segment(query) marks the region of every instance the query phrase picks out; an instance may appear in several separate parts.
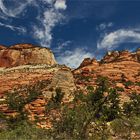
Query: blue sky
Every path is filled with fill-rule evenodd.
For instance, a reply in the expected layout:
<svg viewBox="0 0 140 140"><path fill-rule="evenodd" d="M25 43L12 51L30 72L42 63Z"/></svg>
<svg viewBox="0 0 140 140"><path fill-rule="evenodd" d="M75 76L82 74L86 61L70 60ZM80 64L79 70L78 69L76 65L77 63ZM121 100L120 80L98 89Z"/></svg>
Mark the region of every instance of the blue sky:
<svg viewBox="0 0 140 140"><path fill-rule="evenodd" d="M71 67L77 67L81 63L84 58L88 57L100 59L107 51L114 50L122 50L127 49L133 51L140 47L140 0L18 0L0 0L0 44L6 45L8 46L19 43L31 43L39 45L45 47L49 48L53 51L58 62L62 64L65 64Z"/></svg>

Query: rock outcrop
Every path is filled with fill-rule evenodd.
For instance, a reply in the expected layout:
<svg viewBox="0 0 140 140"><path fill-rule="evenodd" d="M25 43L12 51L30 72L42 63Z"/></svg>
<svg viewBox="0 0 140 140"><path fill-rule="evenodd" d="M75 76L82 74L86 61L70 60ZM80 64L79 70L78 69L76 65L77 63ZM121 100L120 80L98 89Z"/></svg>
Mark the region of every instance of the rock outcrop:
<svg viewBox="0 0 140 140"><path fill-rule="evenodd" d="M9 116L13 116L13 117L17 115L17 111L9 109L6 103L5 104L7 94L5 93L12 93L14 89L15 90L19 92L18 90L21 89L26 89L33 86L40 85L40 89L39 90L42 94L35 99L31 102L25 105L25 109L28 113L28 116L29 120L34 121L36 117L44 120L46 121L42 122L41 120L39 124L38 122L38 126L48 128L50 127L50 119L45 113L45 108L50 98L56 93L55 90L57 88L61 88L64 95L63 102L68 102L73 99L73 94L76 87L74 81L73 75L70 69L65 66L57 65L53 54L49 49L45 48L40 48L40 47L29 44L17 44L19 45L15 45L8 48L3 46L0 46L0 112L4 113L4 114ZM25 93L21 91L21 95Z"/></svg>
<svg viewBox="0 0 140 140"><path fill-rule="evenodd" d="M113 87L118 87L116 86L121 85L121 89L123 87L125 87L123 93L130 93L135 92L140 93L140 50L139 48L136 52L132 53L128 51L124 51L120 52L117 51L109 52L105 55L101 61L98 61L94 60L94 63L90 63L93 62L89 58L84 60L78 69L74 70L73 73L76 80L76 83L77 87L81 89L85 89L87 85L96 86L96 80L98 76L108 77L110 82L111 83ZM124 86L128 84L130 84L129 86Z"/></svg>
<svg viewBox="0 0 140 140"><path fill-rule="evenodd" d="M31 44L18 44L7 48L3 46L0 46L0 67L12 67L24 65L29 65L45 64L52 65L56 64L56 62L53 53L47 48L43 48L36 46L35 46Z"/></svg>
<svg viewBox="0 0 140 140"><path fill-rule="evenodd" d="M101 63L111 63L115 62L128 61L133 61L140 62L139 60L140 54L140 50L139 49L134 53L130 53L128 50L120 51L121 52L117 51L108 52L101 61Z"/></svg>
<svg viewBox="0 0 140 140"><path fill-rule="evenodd" d="M49 96L53 94L54 95L56 94L55 91L57 88L60 88L64 94L64 98L65 102L72 100L74 96L73 95L73 94L76 89L75 83L74 82L74 78L72 73L70 69L68 68L62 68L58 70L53 77L52 80L51 84L48 87L49 91L46 91L45 95L48 96L49 94Z"/></svg>
<svg viewBox="0 0 140 140"><path fill-rule="evenodd" d="M17 89L29 87L36 85L41 84L41 89L38 90L43 94L40 95L31 102L25 105L25 109L28 113L29 120L33 121L37 118L40 118L37 125L43 128L48 128L52 127L50 120L51 114L49 117L45 112L49 100L52 96L56 94L56 89L60 88L64 94L63 103L67 103L73 99L74 90L79 89L85 91L88 86L92 86L96 88L97 84L96 80L100 76L108 77L110 83L112 87L119 89L118 92L123 94L122 98L126 98L125 95L134 92L140 93L140 49L133 53L127 51L117 52L119 51L108 52L101 61L97 61L95 58L91 59L87 57L78 68L72 71L71 69L65 66L60 65L56 64L53 53L49 49L45 48L40 48L36 46L29 44L18 44L8 48L4 46L0 45L0 111L9 116L15 116L17 111L9 109L6 103L6 94L7 90L10 94L13 89ZM53 110L54 114L57 114L56 110Z"/></svg>

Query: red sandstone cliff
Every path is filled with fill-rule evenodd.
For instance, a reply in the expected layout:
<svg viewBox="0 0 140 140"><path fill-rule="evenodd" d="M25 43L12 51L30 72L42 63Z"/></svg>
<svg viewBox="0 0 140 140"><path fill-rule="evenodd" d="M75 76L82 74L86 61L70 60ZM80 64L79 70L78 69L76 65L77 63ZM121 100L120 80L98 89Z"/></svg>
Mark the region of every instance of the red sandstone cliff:
<svg viewBox="0 0 140 140"><path fill-rule="evenodd" d="M56 62L53 53L47 48L41 48L37 46L35 46L31 44L18 44L7 48L3 46L0 46L0 67L13 67L23 65L32 64L30 65L41 64L45 64L52 65L56 64Z"/></svg>
<svg viewBox="0 0 140 140"><path fill-rule="evenodd" d="M87 86L92 85L90 86L96 87L97 85L96 80L98 76L104 76L109 78L110 83L112 87L118 88L123 88L124 90L123 92L121 91L122 96L134 92L140 93L140 48L135 53L131 53L127 51L117 52L118 51L109 52L105 55L101 61L97 61L95 58L91 59L87 57L76 70L72 71L68 68L63 66L57 65L52 52L46 48L40 48L36 46L29 44L18 44L8 48L0 45L0 111L8 115L16 115L16 112L8 109L7 105L4 103L6 94L4 94L8 91L12 91L15 87L17 89L23 87L28 87L36 84L40 82L45 86L41 90L43 94L36 99L32 103L26 104L25 108L29 114L29 119L33 121L37 115L40 119L44 119L44 122L37 123L41 127L50 127L51 125L49 119L44 113L47 102L50 97L55 93L55 89L58 87L62 88L62 92L65 92L64 102L66 102L73 99L73 94L76 88L79 89L86 90ZM124 84L130 80L133 84L127 86Z"/></svg>

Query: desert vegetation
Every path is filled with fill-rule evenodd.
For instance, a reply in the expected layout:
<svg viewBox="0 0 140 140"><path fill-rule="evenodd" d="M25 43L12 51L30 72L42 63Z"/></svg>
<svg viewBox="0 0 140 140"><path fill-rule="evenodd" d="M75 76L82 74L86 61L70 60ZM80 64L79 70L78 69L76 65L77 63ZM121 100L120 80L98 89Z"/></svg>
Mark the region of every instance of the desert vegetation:
<svg viewBox="0 0 140 140"><path fill-rule="evenodd" d="M25 105L35 100L38 96L42 95L40 88L43 85L28 88L22 95L17 91L7 95L7 103L9 108L17 112L17 116L13 118L8 116L8 117L1 113L0 126L0 139L7 140L15 139L20 140L25 140L30 139L35 140L39 139L40 140L75 140L136 140L140 139L140 95L136 93L131 93L129 96L129 102L125 102L122 104L120 104L120 94L118 94L118 91L123 91L123 89L117 89L110 87L109 83L107 78L103 77L99 77L97 81L97 87L88 86L86 89L88 93L84 95L83 91L75 91L75 96L72 102L67 103L63 103L64 94L60 88L55 89L56 94L50 99L46 105L45 112L47 116L51 110L56 110L60 112L59 118L52 120L52 129L42 129L37 127L34 123L29 121L27 117L27 113L24 109ZM127 86L129 83L126 83Z"/></svg>

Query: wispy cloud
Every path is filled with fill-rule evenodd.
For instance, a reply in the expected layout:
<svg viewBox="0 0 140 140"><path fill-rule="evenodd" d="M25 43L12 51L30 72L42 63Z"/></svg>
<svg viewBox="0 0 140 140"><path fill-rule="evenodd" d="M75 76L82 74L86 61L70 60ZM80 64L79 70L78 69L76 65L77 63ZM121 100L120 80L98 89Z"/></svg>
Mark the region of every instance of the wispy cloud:
<svg viewBox="0 0 140 140"><path fill-rule="evenodd" d="M72 41L68 40L69 41L65 41L61 43L61 42L58 43L57 48L56 47L53 51L56 53L60 53L62 50L67 49L65 48L72 44Z"/></svg>
<svg viewBox="0 0 140 140"><path fill-rule="evenodd" d="M15 7L12 6L8 8L5 6L4 1L5 0L0 0L0 9L3 14L8 17L17 17L20 13L21 15L21 11L22 13L24 9L34 1L32 0L26 0L23 2L24 1L19 1L13 0L14 6Z"/></svg>
<svg viewBox="0 0 140 140"><path fill-rule="evenodd" d="M53 9L48 9L50 10L45 11L43 15L43 17L39 17L40 24L41 25L37 26L38 25L34 26L34 37L39 41L42 46L46 47L50 47L52 40L52 30L56 25L63 17L61 13L57 12Z"/></svg>
<svg viewBox="0 0 140 140"><path fill-rule="evenodd" d="M104 30L113 26L113 23L111 22L107 23L102 23L96 27L96 30L100 30L98 31Z"/></svg>
<svg viewBox="0 0 140 140"><path fill-rule="evenodd" d="M39 26L37 25L34 26L34 37L39 41L42 46L46 47L50 47L51 45L52 39L53 39L52 35L52 31L55 26L59 23L60 23L63 18L64 20L64 17L62 13L61 14L61 10L65 10L67 6L66 5L66 1L64 0L57 0L53 5L53 1L50 1L49 0L45 1L49 6L49 8L45 9L44 13L43 11L43 17L41 14L38 18L39 22L40 22Z"/></svg>
<svg viewBox="0 0 140 140"><path fill-rule="evenodd" d="M97 48L100 49L104 49L111 50L116 48L119 47L120 44L123 43L140 43L140 32L135 31L135 29L119 29L119 30L112 32L108 34L104 34L106 35L97 43Z"/></svg>
<svg viewBox="0 0 140 140"><path fill-rule="evenodd" d="M0 26L7 28L11 29L9 30L17 31L21 33L26 33L26 29L23 27L16 27L11 25L5 24L1 22L0 21Z"/></svg>
<svg viewBox="0 0 140 140"><path fill-rule="evenodd" d="M89 52L88 52L83 48L76 48L75 50L71 51L65 51L62 55L57 58L57 61L61 64L65 64L70 67L73 68L75 68L79 66L85 57L86 58L91 58L94 56Z"/></svg>
<svg viewBox="0 0 140 140"><path fill-rule="evenodd" d="M5 25L2 22L0 25L1 26L8 28L14 31L17 30L23 32L25 31L25 28L23 29L19 27L14 26L8 22L10 17L10 21L11 20L12 20L11 18L21 18L21 16L27 15L22 13L25 13L28 6L35 6L35 7L38 12L38 13L35 24L30 28L33 28L29 30L31 30L30 33L32 32L33 37L37 40L40 45L46 47L50 47L53 38L52 31L55 26L59 23L60 23L63 18L64 20L64 17L62 13L67 7L66 2L66 0L22 0L18 1L16 0L12 0L10 5L7 5L4 0L0 0L0 17L6 20Z"/></svg>

